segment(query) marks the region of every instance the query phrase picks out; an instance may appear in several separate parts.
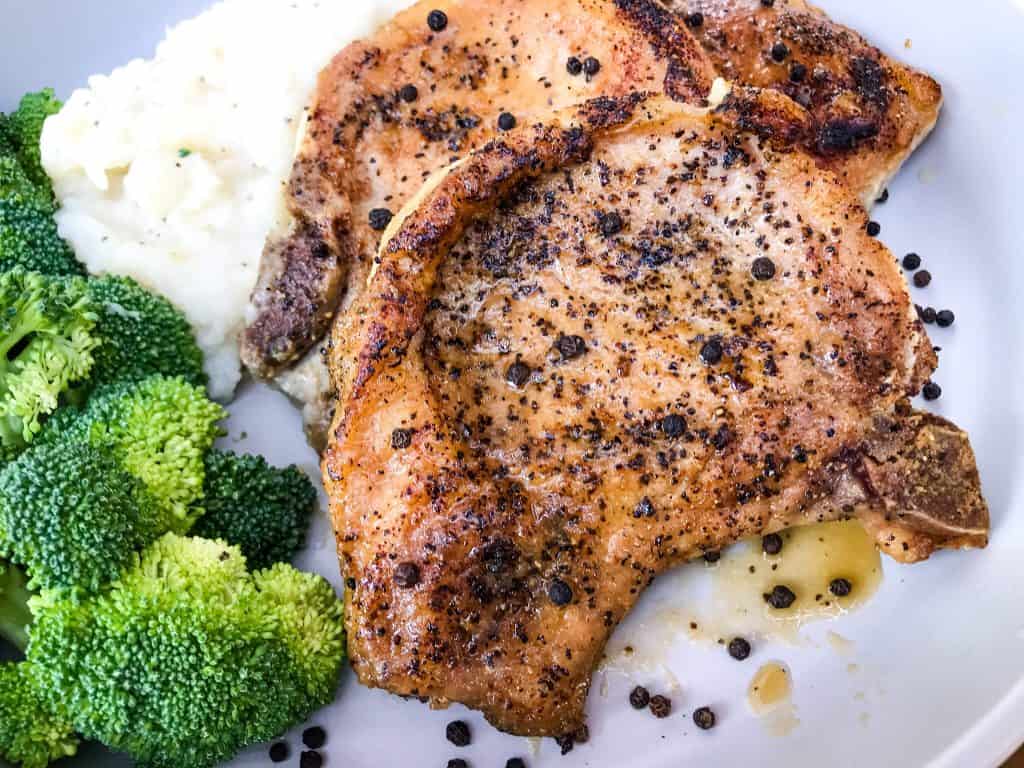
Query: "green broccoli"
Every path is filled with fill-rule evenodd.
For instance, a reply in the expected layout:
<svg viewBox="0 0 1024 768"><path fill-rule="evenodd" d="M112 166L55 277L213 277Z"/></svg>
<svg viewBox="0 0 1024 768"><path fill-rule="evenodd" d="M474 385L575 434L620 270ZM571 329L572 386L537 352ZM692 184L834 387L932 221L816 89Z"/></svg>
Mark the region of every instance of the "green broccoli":
<svg viewBox="0 0 1024 768"><path fill-rule="evenodd" d="M31 595L24 572L19 568L8 562L0 561L0 636L22 651L28 643L28 627L32 621L32 616L28 606L28 601Z"/></svg>
<svg viewBox="0 0 1024 768"><path fill-rule="evenodd" d="M108 276L90 280L89 293L101 312L97 331L105 342L95 354L96 360L92 378L97 385L121 381L138 381L155 374L183 377L192 384L205 387L207 380L203 367L203 354L196 343L190 324L169 301L148 291L129 278Z"/></svg>
<svg viewBox="0 0 1024 768"><path fill-rule="evenodd" d="M76 730L155 768L208 768L228 759L248 745L275 738L333 699L344 656L342 605L326 580L282 566L252 576L239 550L221 543L169 534L150 546L135 567L103 593L76 601L48 591L31 602L35 620L27 653L51 707L63 707Z"/></svg>
<svg viewBox="0 0 1024 768"><path fill-rule="evenodd" d="M25 201L39 208L52 212L55 204L50 190L38 188L34 185L22 168L16 157L5 155L0 149L0 199L15 198Z"/></svg>
<svg viewBox="0 0 1024 768"><path fill-rule="evenodd" d="M157 527L165 516L135 478L129 475L107 451L85 444L67 441L51 444L44 443L32 447L0 471L0 554L28 569L31 588L96 590L119 576L137 553L166 531Z"/></svg>
<svg viewBox="0 0 1024 768"><path fill-rule="evenodd" d="M0 756L25 768L44 768L53 761L76 754L78 741L73 728L64 716L57 714L45 700L41 693L31 665L22 662L0 664Z"/></svg>
<svg viewBox="0 0 1024 768"><path fill-rule="evenodd" d="M222 431L217 423L226 416L223 407L209 400L204 389L190 384L180 377L153 376L140 382L126 382L99 388L92 395L83 409L66 408L59 411L48 422L39 440L51 444L78 442L109 451L129 474L141 481L164 514L157 525L159 533L170 531L186 533L202 512L204 457Z"/></svg>
<svg viewBox="0 0 1024 768"><path fill-rule="evenodd" d="M85 271L66 242L58 234L51 208L16 194L0 198L0 270L6 271L18 267L50 275L61 276L83 275Z"/></svg>
<svg viewBox="0 0 1024 768"><path fill-rule="evenodd" d="M44 122L49 116L58 113L63 104L56 99L52 89L45 89L39 92L27 94L22 98L18 109L6 117L5 125L0 131L6 135L7 139L6 143L14 148L17 154L17 158L25 172L35 185L40 189L51 190L51 183L42 165L40 154L40 140ZM0 138L0 153L2 153L4 141Z"/></svg>
<svg viewBox="0 0 1024 768"><path fill-rule="evenodd" d="M78 279L54 279L16 269L0 275L0 458L9 458L24 448L41 428L41 418L57 408L60 397L72 384L85 378L93 366L93 350L99 345L94 330L96 318L86 292L85 281Z"/></svg>
<svg viewBox="0 0 1024 768"><path fill-rule="evenodd" d="M304 544L312 512L317 504L317 493L310 479L295 466L282 469L271 467L263 457L233 454L214 450L207 454L205 463L204 502L205 513L192 530L194 535L212 539L222 539L239 547L253 569L269 567L278 562L288 562Z"/></svg>

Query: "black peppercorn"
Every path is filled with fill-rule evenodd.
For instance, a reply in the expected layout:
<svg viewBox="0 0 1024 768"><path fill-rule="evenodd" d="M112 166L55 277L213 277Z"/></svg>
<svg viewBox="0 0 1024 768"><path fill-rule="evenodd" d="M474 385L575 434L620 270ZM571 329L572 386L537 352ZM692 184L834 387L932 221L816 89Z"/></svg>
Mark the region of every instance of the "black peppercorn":
<svg viewBox="0 0 1024 768"><path fill-rule="evenodd" d="M716 717L713 711L708 707L701 707L694 711L692 716L694 724L699 728L703 730L707 730L713 728L716 722Z"/></svg>
<svg viewBox="0 0 1024 768"><path fill-rule="evenodd" d="M601 62L596 58L591 56L586 58L583 63L583 71L588 78L595 76L601 70Z"/></svg>
<svg viewBox="0 0 1024 768"><path fill-rule="evenodd" d="M583 69L583 63L577 56L572 56L567 59L566 66L567 71L571 76L576 76L582 73Z"/></svg>
<svg viewBox="0 0 1024 768"><path fill-rule="evenodd" d="M881 226L878 222L874 221L869 221L866 226L866 230L867 234L871 237L876 237L880 234L881 230Z"/></svg>
<svg viewBox="0 0 1024 768"><path fill-rule="evenodd" d="M526 768L525 761L521 758L515 757L517 758L511 758L507 760L505 768Z"/></svg>
<svg viewBox="0 0 1024 768"><path fill-rule="evenodd" d="M314 726L304 730L302 737L303 744L310 749L320 749L326 744L326 732L322 727Z"/></svg>
<svg viewBox="0 0 1024 768"><path fill-rule="evenodd" d="M402 562L395 567L394 574L394 580L397 586L401 588L412 588L419 584L421 576L420 569L415 563L409 562Z"/></svg>
<svg viewBox="0 0 1024 768"><path fill-rule="evenodd" d="M458 747L467 747L471 742L471 733L468 725L463 721L452 721L446 725L446 737L449 742Z"/></svg>
<svg viewBox="0 0 1024 768"><path fill-rule="evenodd" d="M508 131L514 129L517 122L515 116L508 112L502 112L498 118L498 128L502 131Z"/></svg>
<svg viewBox="0 0 1024 768"><path fill-rule="evenodd" d="M583 338L577 335L561 335L554 345L563 360L572 360L583 356L586 352L586 343Z"/></svg>
<svg viewBox="0 0 1024 768"><path fill-rule="evenodd" d="M790 82L797 83L803 82L807 74L807 67L801 63L794 63L790 69L789 76Z"/></svg>
<svg viewBox="0 0 1024 768"><path fill-rule="evenodd" d="M652 714L657 718L662 719L667 717L671 714L672 704L670 699L661 695L656 695L650 698L649 708Z"/></svg>
<svg viewBox="0 0 1024 768"><path fill-rule="evenodd" d="M644 497L636 506L633 513L634 518L649 518L655 516L655 509L652 502L648 497Z"/></svg>
<svg viewBox="0 0 1024 768"><path fill-rule="evenodd" d="M356 589L356 581L353 577L349 577L345 579L345 585L347 589L352 590Z"/></svg>
<svg viewBox="0 0 1024 768"><path fill-rule="evenodd" d="M392 431L390 443L392 448L396 450L406 449L411 445L412 439L412 430L399 428Z"/></svg>
<svg viewBox="0 0 1024 768"><path fill-rule="evenodd" d="M729 643L727 649L730 656L738 661L742 661L748 658L751 652L751 647L749 642L745 638L739 637L735 637Z"/></svg>
<svg viewBox="0 0 1024 768"><path fill-rule="evenodd" d="M694 12L685 17L685 24L692 29L697 29L703 26L704 22L704 15L700 12Z"/></svg>
<svg viewBox="0 0 1024 768"><path fill-rule="evenodd" d="M773 588L771 592L763 595L764 599L773 609L782 610L791 606L796 599L796 595L791 589L784 585L778 585Z"/></svg>
<svg viewBox="0 0 1024 768"><path fill-rule="evenodd" d="M765 535L762 539L762 548L765 553L771 555L776 555L780 553L783 547L783 538L777 533L772 533Z"/></svg>
<svg viewBox="0 0 1024 768"><path fill-rule="evenodd" d="M669 414L664 417L661 422L661 430L665 436L672 439L681 437L685 434L687 427L687 423L685 418L678 414Z"/></svg>
<svg viewBox="0 0 1024 768"><path fill-rule="evenodd" d="M774 277L776 270L774 263L770 258L761 256L754 260L751 269L752 276L759 281L764 281L772 279Z"/></svg>
<svg viewBox="0 0 1024 768"><path fill-rule="evenodd" d="M947 310L941 310L936 313L936 322L940 328L947 328L953 325L955 321L955 315L951 310L945 309Z"/></svg>
<svg viewBox="0 0 1024 768"><path fill-rule="evenodd" d="M623 219L619 213L613 211L608 213L599 214L598 217L600 229L602 233L605 237L611 237L621 232L624 226Z"/></svg>
<svg viewBox="0 0 1024 768"><path fill-rule="evenodd" d="M447 768L469 768L467 761L460 758L456 758L454 759L450 759L447 763Z"/></svg>
<svg viewBox="0 0 1024 768"><path fill-rule="evenodd" d="M932 277L931 273L926 270L920 270L914 274L913 279L914 285L919 288L925 288L931 283Z"/></svg>
<svg viewBox="0 0 1024 768"><path fill-rule="evenodd" d="M416 86L411 84L407 84L400 89L399 96L404 102L411 103L417 100L419 94Z"/></svg>
<svg viewBox="0 0 1024 768"><path fill-rule="evenodd" d="M300 768L320 768L323 764L323 759L319 752L312 751L303 751L300 756Z"/></svg>
<svg viewBox="0 0 1024 768"><path fill-rule="evenodd" d="M888 189L886 188L876 200L876 203L881 204L888 202L890 194Z"/></svg>
<svg viewBox="0 0 1024 768"><path fill-rule="evenodd" d="M776 0L761 0L761 5L766 8L770 8L774 7L775 1Z"/></svg>
<svg viewBox="0 0 1024 768"><path fill-rule="evenodd" d="M718 551L708 551L703 554L703 558L707 563L712 564L717 563L721 557L721 553Z"/></svg>
<svg viewBox="0 0 1024 768"><path fill-rule="evenodd" d="M715 339L711 339L702 346L700 353L700 357L703 362L708 365L715 365L721 361L724 351L720 341Z"/></svg>
<svg viewBox="0 0 1024 768"><path fill-rule="evenodd" d="M932 401L939 399L942 394L942 390L940 386L934 382L928 381L923 388L922 393L925 400Z"/></svg>
<svg viewBox="0 0 1024 768"><path fill-rule="evenodd" d="M909 271L917 270L921 265L921 257L916 253L909 253L902 259L902 264L903 268Z"/></svg>
<svg viewBox="0 0 1024 768"><path fill-rule="evenodd" d="M573 600L573 593L571 587L565 582L560 579L554 579L549 586L548 591L548 596L554 605L561 607L568 605Z"/></svg>
<svg viewBox="0 0 1024 768"><path fill-rule="evenodd" d="M927 324L932 324L936 322L937 318L937 314L933 307L916 307L918 316L921 321Z"/></svg>
<svg viewBox="0 0 1024 768"><path fill-rule="evenodd" d="M836 578L831 581L829 585L829 590L835 597L846 597L852 592L852 584L848 579L842 578Z"/></svg>
<svg viewBox="0 0 1024 768"><path fill-rule="evenodd" d="M775 61L780 63L786 59L790 52L788 47L783 42L776 42L771 49L771 58Z"/></svg>
<svg viewBox="0 0 1024 768"><path fill-rule="evenodd" d="M432 10L428 15L427 22L430 29L435 32L441 32L448 26L448 16L442 10Z"/></svg>
<svg viewBox="0 0 1024 768"><path fill-rule="evenodd" d="M631 692L629 698L630 703L633 708L639 710L646 708L650 702L651 698L647 689L641 686L636 686Z"/></svg>
<svg viewBox="0 0 1024 768"><path fill-rule="evenodd" d="M508 367L506 374L506 380L511 384L517 387L521 387L528 382L531 375L531 368L521 361L517 361Z"/></svg>
<svg viewBox="0 0 1024 768"><path fill-rule="evenodd" d="M269 756L273 763L280 763L285 761L288 759L290 750L286 742L276 742L270 747Z"/></svg>
<svg viewBox="0 0 1024 768"><path fill-rule="evenodd" d="M393 213L389 210L384 208L374 208L369 213L369 223L371 228L376 231L382 231L387 228L393 217Z"/></svg>

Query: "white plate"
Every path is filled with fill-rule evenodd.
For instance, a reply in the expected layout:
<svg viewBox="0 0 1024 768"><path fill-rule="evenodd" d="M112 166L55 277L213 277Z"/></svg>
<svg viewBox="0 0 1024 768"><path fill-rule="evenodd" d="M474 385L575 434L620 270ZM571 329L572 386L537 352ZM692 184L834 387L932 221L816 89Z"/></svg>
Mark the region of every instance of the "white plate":
<svg viewBox="0 0 1024 768"><path fill-rule="evenodd" d="M1021 401L1024 276L1024 199L1014 185L1024 182L1024 109L1016 92L1024 66L1024 0L976 0L968 4L931 0L820 0L835 17L854 26L886 50L936 76L946 89L946 107L937 131L892 185L890 201L876 210L884 241L898 254L917 250L935 276L933 286L915 294L917 301L957 311L954 329L933 331L933 340L943 348L937 380L946 392L936 408L971 433L993 517L992 545L984 552L942 554L925 564L904 568L887 561L881 591L865 609L807 631L812 643L801 648L760 643L752 660L738 665L719 649L677 638L665 658L666 670L637 674L637 681L664 688L674 676L682 688L673 694L676 714L662 722L630 710L624 698L633 681L614 673L597 679L589 705L592 741L562 759L550 739L540 745L496 733L477 715L457 707L446 713L361 687L347 674L336 704L316 719L330 727L329 766L443 766L457 751L475 766L499 766L516 754L533 766L786 766L917 766L979 768L998 765L1024 738L1024 602L1019 574L1024 558L1024 440ZM9 110L23 91L53 84L63 96L92 73L105 72L135 56L151 54L166 25L202 10L207 0L0 0L0 110ZM302 441L297 416L280 396L250 385L234 404L231 435L249 434L236 448L261 452L280 464L295 461L314 469L316 458ZM742 695L756 664L776 657L792 667L799 726L785 737L772 736L745 708ZM703 577L691 569L663 578L620 632L647 633L643 618L665 602L679 604ZM319 520L301 564L339 581L327 522ZM443 738L444 723L456 716L469 720L476 736L470 749L454 750ZM711 732L697 732L687 714L704 703L716 707L720 724ZM838 655L822 638L833 629L854 643L849 655ZM256 748L236 761L239 766L267 765L266 751ZM120 761L89 749L80 764L113 765Z"/></svg>

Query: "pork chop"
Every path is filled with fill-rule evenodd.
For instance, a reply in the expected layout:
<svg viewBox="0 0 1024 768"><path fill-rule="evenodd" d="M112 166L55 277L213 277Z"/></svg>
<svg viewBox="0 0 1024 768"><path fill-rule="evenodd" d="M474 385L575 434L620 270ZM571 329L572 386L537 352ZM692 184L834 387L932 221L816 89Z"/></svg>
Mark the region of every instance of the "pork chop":
<svg viewBox="0 0 1024 768"><path fill-rule="evenodd" d="M856 32L831 20L824 12L803 0L666 0L683 17L723 77L738 83L781 91L806 107L814 118L814 127L805 145L826 166L844 178L869 209L884 190L889 180L935 125L942 102L942 90L934 79L883 54Z"/></svg>
<svg viewBox="0 0 1024 768"><path fill-rule="evenodd" d="M599 95L616 96L639 90L663 91L678 99L700 102L710 89L714 74L704 54L677 17L652 0L424 0L393 18L370 39L347 46L323 72L289 186L290 230L269 238L242 343L242 360L258 377L273 377L317 345L336 314L359 296L387 221L418 191L427 177L501 130ZM305 367L316 369L317 353ZM316 382L316 372L302 379Z"/></svg>
<svg viewBox="0 0 1024 768"><path fill-rule="evenodd" d="M866 212L844 183L788 141L800 108L779 93L735 89L718 108L702 109L655 97L605 98L496 139L440 176L393 222L366 290L336 327L330 361L342 397L322 464L345 578L350 661L362 683L443 705L462 701L503 730L530 736L564 736L581 727L590 678L611 632L659 572L745 537L814 521L859 518L894 559L926 559L936 548L984 546L989 522L969 441L957 427L908 406L937 362L890 251L865 233Z"/></svg>

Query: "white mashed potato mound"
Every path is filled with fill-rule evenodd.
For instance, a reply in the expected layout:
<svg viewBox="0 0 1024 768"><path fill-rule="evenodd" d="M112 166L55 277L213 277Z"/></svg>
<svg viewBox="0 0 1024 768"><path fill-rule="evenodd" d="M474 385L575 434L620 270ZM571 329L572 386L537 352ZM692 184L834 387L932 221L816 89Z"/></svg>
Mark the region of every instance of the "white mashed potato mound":
<svg viewBox="0 0 1024 768"><path fill-rule="evenodd" d="M108 75L90 77L88 87L74 92L60 113L47 121L42 138L42 157L62 207L57 216L59 229L91 272L127 275L167 297L187 314L205 354L212 397L229 400L240 378L238 340L267 232L284 222L284 192L303 116L320 71L345 44L370 33L392 11L409 4L409 0L370 3L357 0L227 0L170 30L152 60L136 60Z"/></svg>

